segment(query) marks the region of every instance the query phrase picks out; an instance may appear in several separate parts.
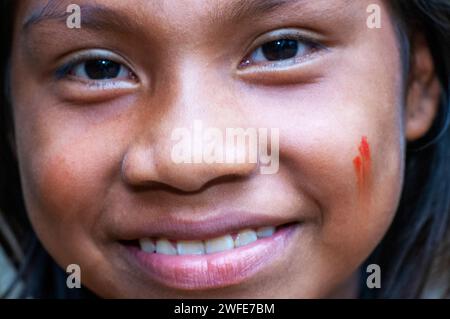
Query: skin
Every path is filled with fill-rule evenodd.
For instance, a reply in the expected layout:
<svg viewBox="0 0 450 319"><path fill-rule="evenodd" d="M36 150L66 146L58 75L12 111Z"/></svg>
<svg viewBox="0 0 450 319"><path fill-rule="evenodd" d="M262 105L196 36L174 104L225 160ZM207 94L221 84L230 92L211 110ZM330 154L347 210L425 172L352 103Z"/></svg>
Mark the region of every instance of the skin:
<svg viewBox="0 0 450 319"><path fill-rule="evenodd" d="M99 0L97 2L132 20L118 30L110 18L102 28L67 29L64 20L44 20L22 31L22 25L29 15L38 11L47 1L22 1L17 14L11 65L16 150L27 209L36 233L53 258L64 268L70 264L80 264L83 284L101 297L277 297L294 298L327 297L356 297L359 278L355 275L362 263L384 236L395 214L402 187L406 141L420 138L430 128L436 113L439 90L428 48L420 37L412 44L415 49L409 79L403 79L399 46L388 10L383 1L301 1L292 6L273 9L270 13L229 21L231 1L192 0L187 7L179 1ZM169 215L182 221L194 221L216 214L222 209L237 209L242 207L269 215L303 222L302 231L297 233L280 258L248 280L235 285L212 290L188 291L173 289L152 281L125 262L118 244L120 229ZM210 127L259 127L280 129L280 169L276 175L261 175L254 164L209 164L183 165L172 163L170 132L177 127L190 127L195 118ZM135 72L135 77L121 79L108 88L75 78L57 79L54 74L57 67L81 49L103 48L113 53ZM242 69L237 66L252 50L258 37L271 31L286 28L295 29L326 47L283 67L258 61ZM370 176L362 197L353 161L360 154L358 148L364 135L371 151ZM374 3L382 7L382 29L366 28L367 6ZM55 10L63 13L70 2L60 1Z"/></svg>

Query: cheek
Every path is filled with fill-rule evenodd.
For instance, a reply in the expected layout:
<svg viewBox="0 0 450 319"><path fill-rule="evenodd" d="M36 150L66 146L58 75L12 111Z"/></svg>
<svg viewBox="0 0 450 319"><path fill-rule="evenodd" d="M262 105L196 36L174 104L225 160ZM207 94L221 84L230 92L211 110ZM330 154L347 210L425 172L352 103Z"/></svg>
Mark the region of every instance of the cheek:
<svg viewBox="0 0 450 319"><path fill-rule="evenodd" d="M396 212L402 188L404 166L404 137L402 119L402 82L400 57L392 52L397 52L395 32L372 33L373 39L342 53L336 53L339 59L320 81L282 91L273 90L264 96L270 105L262 112L267 114L263 119L270 127L280 127L280 162L284 161L301 191L306 191L321 207L322 212L320 230L315 233L320 247L327 250L330 256L346 259L363 258L369 254L386 232ZM254 105L269 105L261 100Z"/></svg>
<svg viewBox="0 0 450 319"><path fill-rule="evenodd" d="M385 52L379 56L392 56L392 60L384 64L367 63L378 60L365 58L357 61L344 63L345 69L338 66L330 72L330 77L315 83L288 89L259 92L250 98L247 104L259 106L258 127L271 127L280 128L280 170L286 170L299 192L305 193L317 203L321 212L320 220L311 233L312 240L307 248L315 256L310 258L310 265L302 264L306 268L325 274L344 274L360 265L380 241L387 230L396 212L402 188L404 165L404 139L402 121L401 80L400 67L394 55Z"/></svg>
<svg viewBox="0 0 450 319"><path fill-rule="evenodd" d="M301 238L298 245L299 254L295 262L298 273L307 275L299 276L306 286L319 287L317 283L322 282L324 287L331 288L356 270L373 250L383 237L395 215L402 188L404 155L403 137L400 122L400 106L394 91L381 100L369 96L350 99L346 96L337 94L328 99L310 97L300 91L292 94L288 100L302 101L293 105L286 102L271 116L265 111L266 117L260 116L260 127L280 127L280 172L285 170L299 193L305 194L319 206L320 216L307 228L308 240ZM328 291L322 291L317 295L322 295ZM380 108L380 103L385 106Z"/></svg>
<svg viewBox="0 0 450 319"><path fill-rule="evenodd" d="M37 152L31 157L26 155L21 163L25 198L29 216L38 235L50 238L67 238L67 236L80 237L78 233L87 227L93 220L92 212L97 206L93 194L101 194L97 179L100 173L97 167L95 155L93 155L87 163L83 158L83 152L75 147L62 148L53 154L44 154ZM55 242L40 238L44 243Z"/></svg>
<svg viewBox="0 0 450 319"><path fill-rule="evenodd" d="M28 182L30 186L29 192L33 194L33 199L42 206L42 211L61 215L59 218L70 217L70 214L75 214L81 218L83 203L93 202L92 191L99 191L102 169L100 165L102 161L102 157L95 153L95 144L87 145L73 144L69 147L64 147L54 153L46 154L36 154L29 162L24 164L24 177Z"/></svg>
<svg viewBox="0 0 450 319"><path fill-rule="evenodd" d="M24 196L30 220L38 236L51 255L63 264L74 263L74 259L79 260L81 265L83 260L96 260L95 254L98 250L93 247L100 237L100 233L95 231L104 208L104 201L113 178L117 176L120 148L118 133L120 129L107 128L100 126L81 132L76 128L72 128L68 125L63 129L59 127L59 134L52 131L57 128L49 121L48 126L40 126L35 132L37 136L52 135L53 139L40 139L38 143L32 143L31 135L19 134L20 146L19 158Z"/></svg>

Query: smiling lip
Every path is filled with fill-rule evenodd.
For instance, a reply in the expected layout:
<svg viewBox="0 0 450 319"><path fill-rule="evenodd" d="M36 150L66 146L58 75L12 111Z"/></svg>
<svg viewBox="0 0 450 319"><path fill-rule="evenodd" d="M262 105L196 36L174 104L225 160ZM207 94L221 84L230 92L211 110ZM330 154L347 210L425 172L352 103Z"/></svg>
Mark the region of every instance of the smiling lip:
<svg viewBox="0 0 450 319"><path fill-rule="evenodd" d="M251 277L264 268L268 266L284 252L289 240L301 224L297 223L292 223L284 227L279 228L272 236L260 239L248 245L222 252L204 255L167 255L156 253L147 253L134 246L126 246L129 259L152 280L172 288L190 290L216 288L238 284Z"/></svg>
<svg viewBox="0 0 450 319"><path fill-rule="evenodd" d="M214 238L219 236L237 232L242 229L249 228L253 229L261 227L270 226L276 227L287 224L299 222L299 216L292 216L289 218L270 215L264 215L248 211L229 211L212 215L204 213L197 215L204 217L192 219L184 213L177 216L169 213L151 217L136 221L130 228L117 230L115 237L125 241L127 240L131 241L143 238L166 238L174 240L193 240Z"/></svg>

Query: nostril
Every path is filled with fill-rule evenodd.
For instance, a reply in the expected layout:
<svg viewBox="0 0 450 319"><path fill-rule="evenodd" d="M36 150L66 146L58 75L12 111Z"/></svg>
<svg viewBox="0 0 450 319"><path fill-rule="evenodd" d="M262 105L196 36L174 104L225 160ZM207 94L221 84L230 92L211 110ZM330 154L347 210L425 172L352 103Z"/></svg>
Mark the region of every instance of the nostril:
<svg viewBox="0 0 450 319"><path fill-rule="evenodd" d="M153 157L153 153L149 147L142 147L132 147L127 150L123 158L120 169L120 172L122 180L129 185L144 186L154 181L158 181L158 175L155 166L155 160Z"/></svg>
<svg viewBox="0 0 450 319"><path fill-rule="evenodd" d="M244 180L249 177L237 174L228 174L230 175L226 175L220 176L211 180L210 180L203 185L202 189L205 189L211 187L215 185L240 182Z"/></svg>
<svg viewBox="0 0 450 319"><path fill-rule="evenodd" d="M200 193L208 189L222 184L231 183L236 183L244 180L246 177L235 174L226 175L220 176L210 180L207 179L206 182L203 182L199 179L184 183L178 183L176 187L165 184L164 183L166 190L170 190L179 194L195 194Z"/></svg>

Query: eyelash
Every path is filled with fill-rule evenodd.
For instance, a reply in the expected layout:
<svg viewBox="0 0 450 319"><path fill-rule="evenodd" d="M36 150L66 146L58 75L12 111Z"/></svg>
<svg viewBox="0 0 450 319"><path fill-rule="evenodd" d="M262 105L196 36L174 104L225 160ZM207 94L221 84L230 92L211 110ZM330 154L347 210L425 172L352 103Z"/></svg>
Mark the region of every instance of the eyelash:
<svg viewBox="0 0 450 319"><path fill-rule="evenodd" d="M89 82L94 85L104 87L114 82L114 83L126 81L130 82L131 81L135 82L137 77L133 71L125 64L117 60L120 60L110 53L102 50L96 50L100 52L92 52L82 53L60 66L55 72L55 76L58 81L67 78L73 78L85 82ZM100 62L104 63L96 66L105 66L105 63L112 64L117 67L119 67L119 72L118 76L105 79L93 79L86 77L76 76L77 68L81 67L82 69L78 71L82 71L88 76L86 73L86 64L91 62L94 63ZM118 77L123 71L127 72L128 79L122 79Z"/></svg>
<svg viewBox="0 0 450 319"><path fill-rule="evenodd" d="M250 67L261 67L261 65L267 68L276 68L285 67L300 63L304 61L310 57L315 53L326 49L326 47L316 41L307 38L301 35L297 34L282 33L279 36L275 36L271 39L264 41L256 41L260 44L253 46L253 48L240 63L238 69L244 69ZM287 41L292 43L293 41L297 42L297 48L296 55L302 48L300 47L306 47L305 51L308 51L300 57L292 57L285 59L274 60L272 61L268 60L265 62L254 65L258 63L252 63L251 59L257 54L264 54L263 50L264 46L274 43L278 42L279 44L283 41L285 45Z"/></svg>

